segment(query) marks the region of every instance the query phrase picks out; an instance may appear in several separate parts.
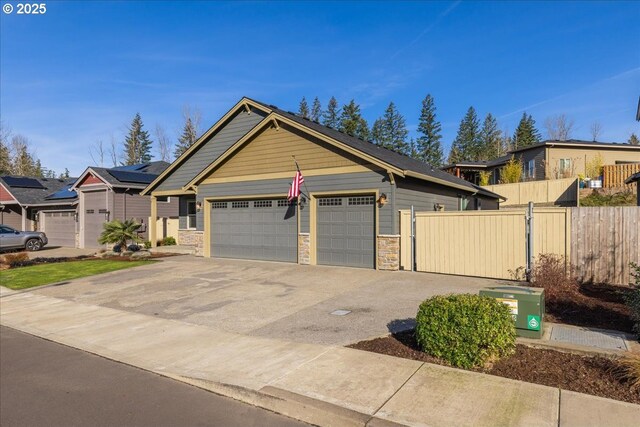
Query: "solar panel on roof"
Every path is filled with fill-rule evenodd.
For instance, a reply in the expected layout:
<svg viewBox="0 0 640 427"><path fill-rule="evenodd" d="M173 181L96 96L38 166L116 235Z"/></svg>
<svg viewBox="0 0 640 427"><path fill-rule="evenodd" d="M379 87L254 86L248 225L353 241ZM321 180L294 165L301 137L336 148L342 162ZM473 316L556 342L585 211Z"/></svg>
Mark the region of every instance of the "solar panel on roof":
<svg viewBox="0 0 640 427"><path fill-rule="evenodd" d="M14 177L6 176L2 178L10 187L31 188L38 189L42 189L46 188L36 179L32 178L18 177Z"/></svg>
<svg viewBox="0 0 640 427"><path fill-rule="evenodd" d="M132 165L118 166L110 169L113 170L124 171L128 171L133 172L138 171L146 167L148 165L146 164L135 164L137 165Z"/></svg>
<svg viewBox="0 0 640 427"><path fill-rule="evenodd" d="M58 191L46 197L47 200L67 199L76 198L78 194L74 191L70 190L70 186L68 186L68 187Z"/></svg>
<svg viewBox="0 0 640 427"><path fill-rule="evenodd" d="M124 171L120 170L108 170L109 174L111 175L119 181L129 183L150 184L158 175L144 173Z"/></svg>

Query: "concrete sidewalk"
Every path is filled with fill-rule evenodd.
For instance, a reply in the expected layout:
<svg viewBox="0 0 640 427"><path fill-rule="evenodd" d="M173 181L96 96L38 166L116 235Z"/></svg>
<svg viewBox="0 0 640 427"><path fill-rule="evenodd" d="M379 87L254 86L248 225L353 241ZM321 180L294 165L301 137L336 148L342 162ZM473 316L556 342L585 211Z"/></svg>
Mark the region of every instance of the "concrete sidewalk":
<svg viewBox="0 0 640 427"><path fill-rule="evenodd" d="M599 425L636 426L640 415L640 406L560 390L553 388L340 347L290 342L281 340L228 333L209 327L97 306L87 305L30 293L7 295L0 300L0 324L177 379L307 422L320 425L410 425L449 426L582 426Z"/></svg>

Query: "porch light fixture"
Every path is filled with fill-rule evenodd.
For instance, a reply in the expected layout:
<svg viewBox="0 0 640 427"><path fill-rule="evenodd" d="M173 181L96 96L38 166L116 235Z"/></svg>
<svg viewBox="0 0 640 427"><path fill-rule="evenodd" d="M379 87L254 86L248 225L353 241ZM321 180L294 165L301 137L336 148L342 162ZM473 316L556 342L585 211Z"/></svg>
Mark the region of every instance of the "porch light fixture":
<svg viewBox="0 0 640 427"><path fill-rule="evenodd" d="M387 202L387 196L385 193L381 193L378 199L377 198L377 202L380 206L384 206Z"/></svg>
<svg viewBox="0 0 640 427"><path fill-rule="evenodd" d="M201 201L197 201L196 204L196 211L201 211L202 207L202 203Z"/></svg>

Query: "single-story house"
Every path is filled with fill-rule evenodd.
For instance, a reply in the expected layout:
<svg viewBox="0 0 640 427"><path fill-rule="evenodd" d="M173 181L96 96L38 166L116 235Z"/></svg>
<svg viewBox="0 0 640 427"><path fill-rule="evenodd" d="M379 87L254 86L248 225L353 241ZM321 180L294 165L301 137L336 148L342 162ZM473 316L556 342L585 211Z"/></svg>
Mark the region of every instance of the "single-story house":
<svg viewBox="0 0 640 427"><path fill-rule="evenodd" d="M157 216L162 200L167 197L180 199L180 219L179 244L196 245L197 254L207 257L222 257L387 269L397 269L399 252L399 210L414 207L418 210L448 210L499 209L500 196L421 162L388 150L270 105L244 97L141 193L152 196L152 217ZM304 178L301 196L290 202L286 196L298 166Z"/></svg>
<svg viewBox="0 0 640 427"><path fill-rule="evenodd" d="M4 224L23 231L42 231L46 233L49 240L49 246L63 246L76 247L76 240L77 217L76 212L78 201L77 193L71 189L74 179L41 178L18 176L1 176L0 181L0 223Z"/></svg>
<svg viewBox="0 0 640 427"><path fill-rule="evenodd" d="M637 206L640 206L640 172L639 172L632 175L625 180L625 184L631 184L635 182L636 183L637 199Z"/></svg>
<svg viewBox="0 0 640 427"><path fill-rule="evenodd" d="M610 165L634 163L640 163L640 146L628 144L576 140L558 141L548 140L533 145L512 150L506 155L494 160L486 162L462 162L445 166L443 170L476 183L479 176L479 170L491 172L490 184L496 184L500 182L500 170L512 157L518 158L522 161L523 167L522 176L525 181L578 177L579 173L586 176L586 166L595 156L600 155L604 165Z"/></svg>
<svg viewBox="0 0 640 427"><path fill-rule="evenodd" d="M168 162L157 161L148 163L109 168L97 167L88 167L73 184L71 189L77 191L79 200L78 206L79 228L78 248L102 248L98 241L105 222L117 219L123 220L134 219L142 224L139 235L142 239L147 240L149 235L149 218L151 214L151 197L139 195L141 191L169 166ZM156 202L157 210L156 215L165 218L178 218L178 199L167 197Z"/></svg>

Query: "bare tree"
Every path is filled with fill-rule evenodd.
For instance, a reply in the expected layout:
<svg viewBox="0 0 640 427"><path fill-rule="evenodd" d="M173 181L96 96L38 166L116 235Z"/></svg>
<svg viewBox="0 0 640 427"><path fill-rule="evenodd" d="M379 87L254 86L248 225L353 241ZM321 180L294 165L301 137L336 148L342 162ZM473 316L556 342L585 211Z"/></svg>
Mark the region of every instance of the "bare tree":
<svg viewBox="0 0 640 427"><path fill-rule="evenodd" d="M92 160L95 166L104 167L105 149L102 140L98 140L95 145L89 148L89 153Z"/></svg>
<svg viewBox="0 0 640 427"><path fill-rule="evenodd" d="M160 156L161 160L167 162L171 163L171 143L167 134L162 126L158 124L156 124L155 132L158 143L158 149Z"/></svg>
<svg viewBox="0 0 640 427"><path fill-rule="evenodd" d="M189 118L196 132L196 135L199 136L200 134L200 126L202 118L201 111L196 107L193 108L186 104L183 108L183 117L186 122Z"/></svg>
<svg viewBox="0 0 640 427"><path fill-rule="evenodd" d="M113 167L119 166L118 165L118 160L119 158L117 150L117 143L115 138L112 134L111 137L110 145L109 149L109 153Z"/></svg>
<svg viewBox="0 0 640 427"><path fill-rule="evenodd" d="M545 127L547 131L548 139L553 140L561 141L565 141L571 138L574 125L574 120L569 118L564 114L559 115L551 116L545 120Z"/></svg>
<svg viewBox="0 0 640 427"><path fill-rule="evenodd" d="M598 138L602 133L602 126L600 122L596 121L592 123L590 127L590 131L592 138L594 142L598 140Z"/></svg>

